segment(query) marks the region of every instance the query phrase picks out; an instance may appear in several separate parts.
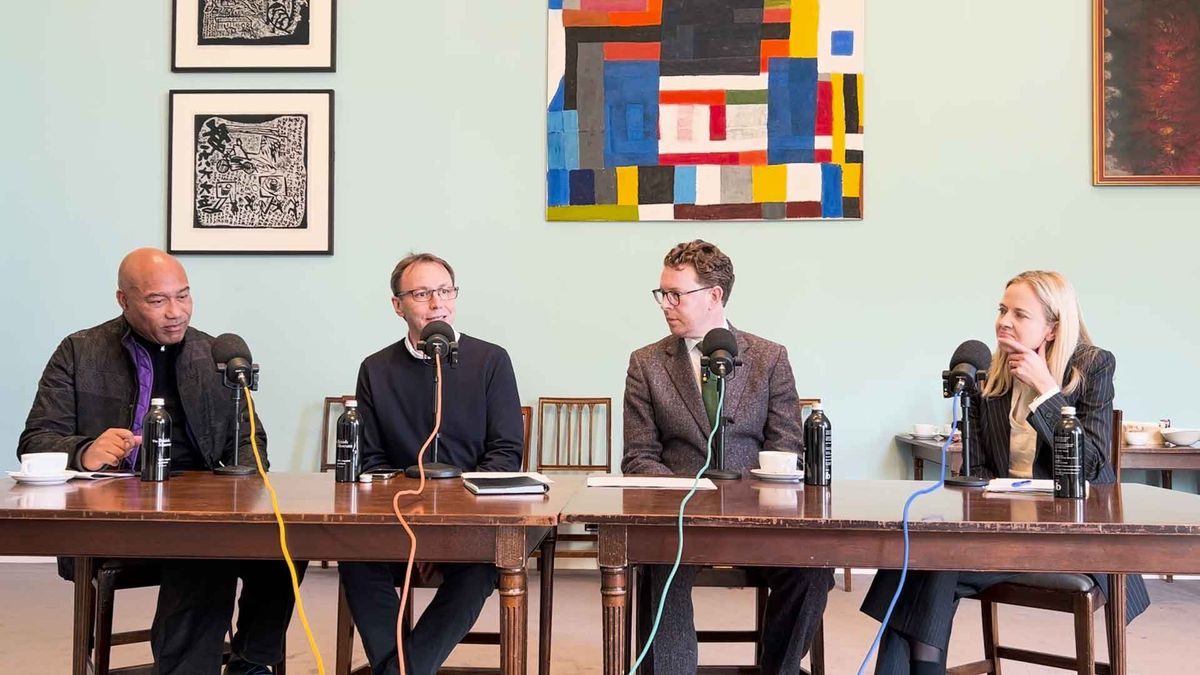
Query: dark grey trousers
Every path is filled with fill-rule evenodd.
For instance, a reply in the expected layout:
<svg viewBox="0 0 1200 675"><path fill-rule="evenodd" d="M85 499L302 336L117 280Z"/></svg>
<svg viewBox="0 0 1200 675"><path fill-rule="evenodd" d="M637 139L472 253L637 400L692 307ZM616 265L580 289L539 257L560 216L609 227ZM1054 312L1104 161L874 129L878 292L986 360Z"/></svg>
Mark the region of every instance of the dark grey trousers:
<svg viewBox="0 0 1200 675"><path fill-rule="evenodd" d="M749 569L750 574L764 580L769 588L764 620L762 671L764 675L793 675L800 672L802 658L809 648L823 615L829 591L835 585L832 570L823 568L791 568L757 567ZM698 648L693 610L692 587L700 567L683 565L679 568L669 590L660 625L649 656L655 675L691 675L696 672L698 661ZM651 605L650 613L651 621L658 607L670 566L650 565L643 568L650 586Z"/></svg>
<svg viewBox="0 0 1200 675"><path fill-rule="evenodd" d="M494 565L475 563L446 563L435 566L444 578L432 601L405 637L406 671L413 675L433 675L474 624L488 598L494 592L499 572ZM339 574L355 624L360 633L373 675L399 675L396 629L399 612L399 598L395 587L403 581L405 565L400 563L338 562Z"/></svg>

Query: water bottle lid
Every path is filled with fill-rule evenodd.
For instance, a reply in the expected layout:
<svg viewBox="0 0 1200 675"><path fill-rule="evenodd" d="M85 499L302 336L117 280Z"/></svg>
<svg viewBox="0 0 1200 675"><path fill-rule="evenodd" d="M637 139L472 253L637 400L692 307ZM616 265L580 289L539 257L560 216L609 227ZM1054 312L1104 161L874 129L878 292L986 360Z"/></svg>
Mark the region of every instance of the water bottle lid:
<svg viewBox="0 0 1200 675"><path fill-rule="evenodd" d="M1075 407L1071 406L1063 406L1061 409L1061 414L1065 416L1067 415L1074 416L1076 412Z"/></svg>
<svg viewBox="0 0 1200 675"><path fill-rule="evenodd" d="M822 403L818 402L815 402L811 404L811 409L814 411L823 411L823 407Z"/></svg>
<svg viewBox="0 0 1200 675"><path fill-rule="evenodd" d="M165 406L165 398L152 398L150 402L150 406Z"/></svg>
<svg viewBox="0 0 1200 675"><path fill-rule="evenodd" d="M350 399L345 402L344 406L347 408L356 408L357 406L357 401L354 399Z"/></svg>

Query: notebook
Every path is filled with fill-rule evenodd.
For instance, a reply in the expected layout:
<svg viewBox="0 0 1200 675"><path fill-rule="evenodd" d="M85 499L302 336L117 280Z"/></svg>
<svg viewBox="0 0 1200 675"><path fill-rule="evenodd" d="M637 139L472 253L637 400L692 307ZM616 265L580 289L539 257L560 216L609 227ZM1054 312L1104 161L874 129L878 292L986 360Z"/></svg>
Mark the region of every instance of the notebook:
<svg viewBox="0 0 1200 675"><path fill-rule="evenodd" d="M549 488L547 484L529 476L491 477L477 477L464 478L463 482L465 487L475 495L504 495L539 494L547 492Z"/></svg>

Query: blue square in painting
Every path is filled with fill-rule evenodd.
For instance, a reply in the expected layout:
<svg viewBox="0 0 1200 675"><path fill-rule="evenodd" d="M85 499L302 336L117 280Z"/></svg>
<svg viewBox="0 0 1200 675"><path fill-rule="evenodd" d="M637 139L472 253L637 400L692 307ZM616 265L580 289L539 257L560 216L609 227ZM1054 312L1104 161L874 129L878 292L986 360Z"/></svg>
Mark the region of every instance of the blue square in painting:
<svg viewBox="0 0 1200 675"><path fill-rule="evenodd" d="M845 31L831 31L831 53L835 56L849 56L853 54L854 48L854 35L853 31L843 30Z"/></svg>
<svg viewBox="0 0 1200 675"><path fill-rule="evenodd" d="M592 205L596 204L594 190L594 171L590 169L582 169L569 171L569 201L571 205Z"/></svg>
<svg viewBox="0 0 1200 675"><path fill-rule="evenodd" d="M548 9L553 10L558 9L562 9L563 0L549 0Z"/></svg>

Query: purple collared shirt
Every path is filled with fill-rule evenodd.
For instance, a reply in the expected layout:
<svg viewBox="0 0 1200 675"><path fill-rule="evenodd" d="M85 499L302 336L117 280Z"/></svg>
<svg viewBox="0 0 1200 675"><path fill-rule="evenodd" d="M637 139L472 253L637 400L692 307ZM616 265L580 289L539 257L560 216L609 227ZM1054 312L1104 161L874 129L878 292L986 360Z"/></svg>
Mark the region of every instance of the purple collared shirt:
<svg viewBox="0 0 1200 675"><path fill-rule="evenodd" d="M122 344L133 360L135 366L138 390L131 427L131 432L136 436L140 436L142 432L143 419L148 411L154 379L153 364L147 349L136 341L132 330L123 337ZM135 446L123 461L121 467L136 471L138 467L137 458L141 446Z"/></svg>

